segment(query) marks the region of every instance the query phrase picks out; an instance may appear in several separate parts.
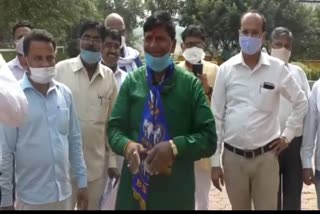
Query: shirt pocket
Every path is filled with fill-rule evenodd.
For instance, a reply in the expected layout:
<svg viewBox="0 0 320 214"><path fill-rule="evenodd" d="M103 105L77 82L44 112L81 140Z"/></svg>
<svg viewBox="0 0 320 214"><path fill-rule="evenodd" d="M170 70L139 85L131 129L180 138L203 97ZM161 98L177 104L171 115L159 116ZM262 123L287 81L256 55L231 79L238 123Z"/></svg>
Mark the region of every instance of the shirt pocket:
<svg viewBox="0 0 320 214"><path fill-rule="evenodd" d="M60 134L64 135L68 135L69 131L69 126L70 114L70 110L67 108L59 108L57 113L57 117L56 122L57 128Z"/></svg>
<svg viewBox="0 0 320 214"><path fill-rule="evenodd" d="M101 95L97 96L93 99L91 101L90 105L90 109L88 113L90 122L91 121L101 123L106 123L108 115L110 100L111 99L107 96L99 96Z"/></svg>
<svg viewBox="0 0 320 214"><path fill-rule="evenodd" d="M274 103L275 89L267 89L260 87L258 91L257 90L256 95L257 96L253 97L253 102L255 102L256 107L261 110L267 112L272 112L274 108Z"/></svg>

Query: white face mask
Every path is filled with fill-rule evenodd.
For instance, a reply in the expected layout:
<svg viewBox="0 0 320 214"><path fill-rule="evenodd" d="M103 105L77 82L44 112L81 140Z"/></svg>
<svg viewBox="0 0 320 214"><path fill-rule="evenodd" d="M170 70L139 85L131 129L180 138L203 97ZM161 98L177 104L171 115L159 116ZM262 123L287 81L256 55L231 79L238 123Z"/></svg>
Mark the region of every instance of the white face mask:
<svg viewBox="0 0 320 214"><path fill-rule="evenodd" d="M32 80L37 83L42 84L46 84L50 83L53 79L56 73L55 65L51 67L39 68L35 68L29 67L31 73L30 78Z"/></svg>
<svg viewBox="0 0 320 214"><path fill-rule="evenodd" d="M271 52L271 56L272 56L281 60L285 62L286 63L288 63L291 56L291 51L290 51L285 48L281 48L279 49L272 49Z"/></svg>
<svg viewBox="0 0 320 214"><path fill-rule="evenodd" d="M22 54L20 55L24 55L23 46L24 37L22 37L22 38L15 42L16 46L16 49L17 53Z"/></svg>
<svg viewBox="0 0 320 214"><path fill-rule="evenodd" d="M203 49L197 47L194 47L186 49L183 53L183 57L184 57L186 61L192 64L194 64L198 63L205 58L205 54Z"/></svg>
<svg viewBox="0 0 320 214"><path fill-rule="evenodd" d="M121 50L124 46L126 42L126 37L125 36L121 36L121 44L120 48Z"/></svg>

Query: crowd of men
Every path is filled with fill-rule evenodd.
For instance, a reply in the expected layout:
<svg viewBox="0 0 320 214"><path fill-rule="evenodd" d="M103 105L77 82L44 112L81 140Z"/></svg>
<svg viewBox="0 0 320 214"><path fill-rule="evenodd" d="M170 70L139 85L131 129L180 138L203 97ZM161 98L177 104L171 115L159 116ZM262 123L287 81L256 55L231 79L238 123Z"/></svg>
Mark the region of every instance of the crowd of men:
<svg viewBox="0 0 320 214"><path fill-rule="evenodd" d="M266 36L267 21L259 11L247 11L240 19L239 40L241 51L220 66L204 60L206 31L199 25L189 25L182 34L182 46L184 61L177 64L171 58L176 46L176 34L174 21L168 13L160 11L151 15L144 23L144 64L138 51L126 45L126 26L121 16L115 13L108 15L103 23L92 21L83 22L79 31L79 53L78 57L56 62L57 47L55 39L47 30L34 28L29 23L22 21L15 25L12 34L16 43L17 57L7 64L0 58L0 183L1 193L0 210L100 210L104 201L105 188L112 180L112 187L116 189L116 199L111 209L121 210L207 210L209 206L209 194L211 183L221 192L224 184L233 210L301 210L302 183L316 186L320 208L320 140L317 136L320 122L320 83L316 82L311 92L305 72L299 67L290 63L293 38L292 32L284 27L276 27L271 34L272 46L269 54L262 49Z"/></svg>

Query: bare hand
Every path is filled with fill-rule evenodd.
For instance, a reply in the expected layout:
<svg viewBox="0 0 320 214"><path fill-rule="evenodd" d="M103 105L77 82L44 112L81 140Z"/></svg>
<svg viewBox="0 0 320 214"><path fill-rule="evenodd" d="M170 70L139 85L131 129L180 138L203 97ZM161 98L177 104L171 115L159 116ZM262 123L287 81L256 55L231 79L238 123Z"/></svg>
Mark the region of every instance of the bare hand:
<svg viewBox="0 0 320 214"><path fill-rule="evenodd" d="M213 185L221 192L222 192L222 188L221 187L224 186L224 175L223 171L221 167L212 167L211 172L211 177ZM220 185L221 183L221 186Z"/></svg>
<svg viewBox="0 0 320 214"><path fill-rule="evenodd" d="M314 176L313 169L309 168L305 168L307 169L303 169L303 180L305 184L309 186L309 185L313 184L315 179Z"/></svg>
<svg viewBox="0 0 320 214"><path fill-rule="evenodd" d="M133 174L137 174L139 170L140 161L140 155L145 154L146 154L147 150L140 144L132 142L130 142L127 147L125 153L125 157L127 161L128 165L129 168L132 173Z"/></svg>
<svg viewBox="0 0 320 214"><path fill-rule="evenodd" d="M148 155L146 159L146 163L149 165L148 170L150 175L154 175L163 174L167 175L171 173L170 168L172 167L174 159L174 156L172 148L169 142L162 142L152 147L154 148L147 153Z"/></svg>
<svg viewBox="0 0 320 214"><path fill-rule="evenodd" d="M273 148L272 151L276 156L279 156L281 152L285 150L287 147L288 149L288 144L281 138L277 140L270 145L271 148Z"/></svg>
<svg viewBox="0 0 320 214"><path fill-rule="evenodd" d="M206 94L208 94L210 90L210 86L208 82L207 75L205 74L201 74L203 75L199 75L199 78L201 82L203 87Z"/></svg>
<svg viewBox="0 0 320 214"><path fill-rule="evenodd" d="M120 174L120 173L118 169L116 168L109 168L108 171L108 175L110 179L114 179L113 178L117 180L118 178L119 180Z"/></svg>
<svg viewBox="0 0 320 214"><path fill-rule="evenodd" d="M87 210L88 208L88 192L87 188L82 188L78 190L77 197L77 209L80 210Z"/></svg>

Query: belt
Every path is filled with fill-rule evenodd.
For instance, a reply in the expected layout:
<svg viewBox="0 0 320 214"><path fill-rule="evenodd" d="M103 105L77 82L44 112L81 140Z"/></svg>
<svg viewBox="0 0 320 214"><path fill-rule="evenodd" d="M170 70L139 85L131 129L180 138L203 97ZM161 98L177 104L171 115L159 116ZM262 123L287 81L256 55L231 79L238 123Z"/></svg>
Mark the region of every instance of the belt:
<svg viewBox="0 0 320 214"><path fill-rule="evenodd" d="M252 159L256 157L272 150L272 149L274 149L269 146L274 142L278 140L277 138L266 145L257 149L253 150L242 150L234 147L226 143L224 143L224 147L230 151L236 154L244 157L248 159Z"/></svg>

